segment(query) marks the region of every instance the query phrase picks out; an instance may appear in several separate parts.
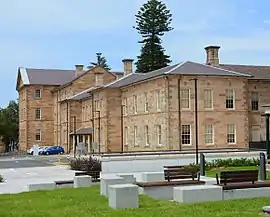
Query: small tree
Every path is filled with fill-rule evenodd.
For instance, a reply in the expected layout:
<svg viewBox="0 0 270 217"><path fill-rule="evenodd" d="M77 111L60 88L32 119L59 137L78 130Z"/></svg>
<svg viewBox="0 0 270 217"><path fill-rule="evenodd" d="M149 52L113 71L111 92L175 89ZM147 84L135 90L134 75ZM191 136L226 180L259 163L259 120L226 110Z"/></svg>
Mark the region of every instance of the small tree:
<svg viewBox="0 0 270 217"><path fill-rule="evenodd" d="M97 58L97 62L90 62L91 65L86 68L90 69L96 66L98 66L102 67L108 71L112 70L111 69L107 63L107 62L106 58L101 54L103 53L96 53Z"/></svg>
<svg viewBox="0 0 270 217"><path fill-rule="evenodd" d="M136 27L134 27L138 32L141 35L142 39L139 43L142 44L141 53L136 63L136 72L144 73L155 70L159 69L168 65L171 61L169 56L165 54L165 49L161 46L162 42L161 37L166 33L174 29L170 25L172 21L172 16L170 11L162 1L156 0L148 0L148 2L143 5L138 12L136 16Z"/></svg>

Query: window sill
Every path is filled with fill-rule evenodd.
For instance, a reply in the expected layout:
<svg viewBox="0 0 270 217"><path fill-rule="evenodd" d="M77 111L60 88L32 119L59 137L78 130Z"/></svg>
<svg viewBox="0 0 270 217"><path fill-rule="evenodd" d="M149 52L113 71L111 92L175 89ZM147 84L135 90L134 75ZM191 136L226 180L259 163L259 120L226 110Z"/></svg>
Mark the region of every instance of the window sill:
<svg viewBox="0 0 270 217"><path fill-rule="evenodd" d="M144 147L150 147L150 144L145 144Z"/></svg>
<svg viewBox="0 0 270 217"><path fill-rule="evenodd" d="M180 144L184 147L188 147L193 145L192 144Z"/></svg>
<svg viewBox="0 0 270 217"><path fill-rule="evenodd" d="M134 144L134 147L139 147L141 145L138 144Z"/></svg>
<svg viewBox="0 0 270 217"><path fill-rule="evenodd" d="M229 145L236 145L236 143L226 143Z"/></svg>
<svg viewBox="0 0 270 217"><path fill-rule="evenodd" d="M204 145L208 147L209 146L215 146L215 144L213 143L208 143Z"/></svg>

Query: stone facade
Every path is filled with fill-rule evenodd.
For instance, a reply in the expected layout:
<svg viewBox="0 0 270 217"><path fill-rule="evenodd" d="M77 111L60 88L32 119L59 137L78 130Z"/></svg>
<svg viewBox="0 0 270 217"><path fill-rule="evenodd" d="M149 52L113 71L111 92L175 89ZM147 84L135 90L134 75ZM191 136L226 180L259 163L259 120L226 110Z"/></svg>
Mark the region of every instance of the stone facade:
<svg viewBox="0 0 270 217"><path fill-rule="evenodd" d="M191 73L169 74L175 68L171 68L163 75L136 81L137 77L132 72L132 60L128 59L123 60L124 64L124 77L110 73L98 66L84 73L79 65L74 72L76 76L72 81L57 85L23 85L22 77L18 76L17 89L19 93L20 119L20 149L26 149L37 143L43 146L55 144L62 145L68 153L75 150L75 140L74 131L77 136L77 142L82 142L87 145L88 151L100 152L116 152L166 150L185 150L194 149L196 138L200 149L235 148L247 148L250 141L262 141L265 137L265 123L261 115L264 111L260 106L270 102L269 90L270 86L270 79L264 78L252 79L248 76L235 72L236 77L225 73L238 70L220 69L224 66L219 65L218 51L220 46L206 47L207 56L206 64L210 71L217 70L225 75L212 74L208 75L204 74L196 75ZM198 113L198 137L196 137L195 116L195 79L197 79ZM134 75L134 79L130 77L131 82L121 86L110 85ZM41 119L37 120L35 111L40 107ZM40 130L41 138L38 142L36 138L37 130ZM35 98L36 89L40 90L40 99ZM82 134L78 131L88 129L87 133ZM194 62L191 67L199 67ZM206 66L199 65L207 70Z"/></svg>

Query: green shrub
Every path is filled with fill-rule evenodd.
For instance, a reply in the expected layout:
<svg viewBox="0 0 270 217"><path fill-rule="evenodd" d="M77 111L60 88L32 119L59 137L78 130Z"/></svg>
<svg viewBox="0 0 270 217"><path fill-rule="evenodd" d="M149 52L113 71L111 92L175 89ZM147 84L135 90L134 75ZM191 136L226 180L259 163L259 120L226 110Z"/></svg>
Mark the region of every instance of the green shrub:
<svg viewBox="0 0 270 217"><path fill-rule="evenodd" d="M78 158L72 159L69 161L70 169L73 170L89 172L92 171L101 171L101 162L96 158L94 158L90 156L89 158Z"/></svg>
<svg viewBox="0 0 270 217"><path fill-rule="evenodd" d="M200 165L198 164L192 163L188 165L185 165L186 170L187 169L191 169L195 171L199 171L200 169Z"/></svg>
<svg viewBox="0 0 270 217"><path fill-rule="evenodd" d="M0 175L0 183L5 181L4 180L4 179L2 175Z"/></svg>
<svg viewBox="0 0 270 217"><path fill-rule="evenodd" d="M236 167L256 166L259 166L260 162L258 158L249 159L247 158L239 158L231 159L233 158L229 158L225 159L217 159L210 161L206 161L206 165L205 166L206 170L217 168ZM184 167L189 168L194 168L199 170L200 166L195 164L196 163L192 163Z"/></svg>
<svg viewBox="0 0 270 217"><path fill-rule="evenodd" d="M206 162L206 169L221 168L232 167L236 167L253 166L259 166L260 162L259 159L255 158L251 159L245 158L239 158L231 159L233 158L230 158L226 159L216 159L209 162Z"/></svg>

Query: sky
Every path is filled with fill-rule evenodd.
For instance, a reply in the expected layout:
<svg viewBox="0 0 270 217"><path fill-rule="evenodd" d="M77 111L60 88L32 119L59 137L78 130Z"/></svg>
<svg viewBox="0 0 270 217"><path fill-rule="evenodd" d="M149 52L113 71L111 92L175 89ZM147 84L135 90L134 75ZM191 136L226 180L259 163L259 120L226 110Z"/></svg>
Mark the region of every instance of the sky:
<svg viewBox="0 0 270 217"><path fill-rule="evenodd" d="M138 41L140 37L134 28L135 22L135 16L140 6L148 0L40 0L6 0L1 2L0 13L0 94L0 107L5 107L9 101L17 99L16 85L17 71L18 67L41 68L74 69L76 64L82 64L87 65L96 59L95 54L99 52L103 53L113 71L123 71L122 58L136 58L141 50ZM162 38L164 47L174 63L188 60L203 63L205 62L205 55L204 46L209 45L220 45L220 63L259 65L270 65L270 17L269 12L270 0L242 0L162 0L171 11L173 17L172 26L174 30L168 33Z"/></svg>

